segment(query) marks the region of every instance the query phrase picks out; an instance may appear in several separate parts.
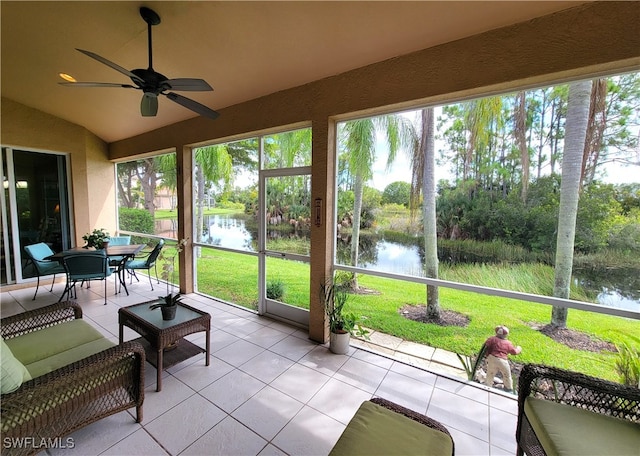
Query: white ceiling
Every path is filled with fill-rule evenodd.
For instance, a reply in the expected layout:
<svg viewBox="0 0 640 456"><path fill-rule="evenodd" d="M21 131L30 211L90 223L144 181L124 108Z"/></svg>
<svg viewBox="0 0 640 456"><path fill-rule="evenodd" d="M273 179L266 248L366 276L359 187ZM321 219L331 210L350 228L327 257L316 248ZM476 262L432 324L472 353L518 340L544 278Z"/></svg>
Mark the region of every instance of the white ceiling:
<svg viewBox="0 0 640 456"><path fill-rule="evenodd" d="M126 76L78 52L75 48L89 50L127 69L148 68L147 25L139 15L139 6L148 6L160 15L162 22L153 28L153 68L169 78L202 78L215 88L214 92L186 92L180 93L215 110L390 58L576 6L585 2L551 1L530 2L380 1L261 1L255 2L233 1L214 2L204 1L108 2L86 1L4 1L0 2L1 30L1 90L2 96L85 127L106 141L112 142L193 117L193 112L161 96L157 117L141 117L139 110L141 91L121 88L81 88L60 86L59 72L71 73L78 81L132 83Z"/></svg>

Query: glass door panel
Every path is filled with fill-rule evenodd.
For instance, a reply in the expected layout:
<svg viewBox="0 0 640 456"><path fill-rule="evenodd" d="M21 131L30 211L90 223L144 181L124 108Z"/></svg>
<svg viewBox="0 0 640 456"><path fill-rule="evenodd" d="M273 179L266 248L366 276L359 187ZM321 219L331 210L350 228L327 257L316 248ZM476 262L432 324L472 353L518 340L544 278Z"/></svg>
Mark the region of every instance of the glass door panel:
<svg viewBox="0 0 640 456"><path fill-rule="evenodd" d="M50 246L53 251L58 252L70 247L70 217L68 192L66 158L64 155L7 149L3 150L3 183L4 187L3 204L3 249L11 244L15 260L12 269L16 271L16 280L33 277L36 275L31 265L27 265L22 253L24 246L36 243L43 242ZM3 274L2 279L4 284L8 277Z"/></svg>
<svg viewBox="0 0 640 456"><path fill-rule="evenodd" d="M308 326L309 289L310 218L311 178L307 167L262 171L262 188L264 189L262 227L263 258L264 298L264 313Z"/></svg>

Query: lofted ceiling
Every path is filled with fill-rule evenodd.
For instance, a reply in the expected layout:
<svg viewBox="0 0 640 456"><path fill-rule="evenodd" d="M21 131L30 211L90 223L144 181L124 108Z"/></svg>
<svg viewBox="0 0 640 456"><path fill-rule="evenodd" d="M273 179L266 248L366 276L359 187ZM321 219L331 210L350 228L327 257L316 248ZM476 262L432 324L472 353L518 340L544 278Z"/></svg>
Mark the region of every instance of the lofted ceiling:
<svg viewBox="0 0 640 456"><path fill-rule="evenodd" d="M169 78L203 78L214 88L214 92L177 92L218 111L229 106L397 56L548 14L584 3L564 1L513 2L397 1L158 1L154 2L100 1L0 1L1 28L1 96L85 127L107 142L113 142L194 117L195 113L161 96L157 117L141 117L140 112L141 92L133 89L67 87L60 85L59 72L68 73L80 81L132 84L126 76L75 50L79 48L91 51L129 70L148 67L147 26L139 14L139 7L148 6L159 14L162 22L153 28L153 68Z"/></svg>

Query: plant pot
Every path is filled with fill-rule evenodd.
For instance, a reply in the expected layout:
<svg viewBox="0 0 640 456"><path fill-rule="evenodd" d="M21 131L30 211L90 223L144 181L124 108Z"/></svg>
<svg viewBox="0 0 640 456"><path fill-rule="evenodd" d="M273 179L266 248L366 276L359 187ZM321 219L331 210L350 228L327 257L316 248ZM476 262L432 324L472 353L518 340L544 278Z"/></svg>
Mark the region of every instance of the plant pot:
<svg viewBox="0 0 640 456"><path fill-rule="evenodd" d="M176 314L177 306L162 306L164 307L160 307L162 314L163 320L168 321L168 320L172 320L174 319Z"/></svg>
<svg viewBox="0 0 640 456"><path fill-rule="evenodd" d="M102 244L102 249L107 249L109 244L109 241L104 241Z"/></svg>
<svg viewBox="0 0 640 456"><path fill-rule="evenodd" d="M330 343L329 347L331 352L337 354L347 354L349 350L350 334L349 332L338 333L330 332Z"/></svg>

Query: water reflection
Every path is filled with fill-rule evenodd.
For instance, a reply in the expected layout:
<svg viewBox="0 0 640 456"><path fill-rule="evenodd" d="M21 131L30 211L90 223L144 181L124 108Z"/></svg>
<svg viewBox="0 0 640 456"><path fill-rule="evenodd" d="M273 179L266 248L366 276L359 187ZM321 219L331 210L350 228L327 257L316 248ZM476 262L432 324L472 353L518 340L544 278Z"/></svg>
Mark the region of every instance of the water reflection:
<svg viewBox="0 0 640 456"><path fill-rule="evenodd" d="M256 251L253 239L257 237L257 232L254 236L247 228L245 220L227 215L213 215L204 217L204 224L205 228L203 234L202 242L218 246L246 251Z"/></svg>
<svg viewBox="0 0 640 456"><path fill-rule="evenodd" d="M380 236L361 236L359 248L359 268L423 277L424 250L416 245L409 245L388 241ZM620 271L604 276L600 273L575 270L574 275L587 290L593 291L599 304L636 311L640 310L640 278L636 278L631 271ZM257 228L252 220L245 219L235 215L213 215L204 218L203 242L218 246L253 252L257 251ZM486 259L464 253L448 251L438 248L439 261L462 262L482 262ZM338 264L350 264L350 236L342 234L338 238L336 255ZM280 231L273 231L272 236L290 236Z"/></svg>

